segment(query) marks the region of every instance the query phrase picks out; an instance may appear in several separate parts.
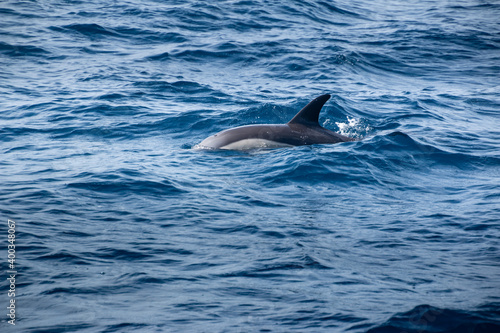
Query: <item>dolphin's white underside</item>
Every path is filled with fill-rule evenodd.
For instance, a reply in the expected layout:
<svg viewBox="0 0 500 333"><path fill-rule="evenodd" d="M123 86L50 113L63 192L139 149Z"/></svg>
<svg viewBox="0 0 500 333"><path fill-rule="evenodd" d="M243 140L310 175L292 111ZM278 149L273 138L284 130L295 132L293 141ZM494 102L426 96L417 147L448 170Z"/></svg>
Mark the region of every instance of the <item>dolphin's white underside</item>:
<svg viewBox="0 0 500 333"><path fill-rule="evenodd" d="M294 147L291 145L287 144L269 140L257 138L250 138L246 139L230 143L230 144L223 146L217 149L240 150L247 150L265 148L279 148ZM196 148L203 149L207 147L202 141Z"/></svg>

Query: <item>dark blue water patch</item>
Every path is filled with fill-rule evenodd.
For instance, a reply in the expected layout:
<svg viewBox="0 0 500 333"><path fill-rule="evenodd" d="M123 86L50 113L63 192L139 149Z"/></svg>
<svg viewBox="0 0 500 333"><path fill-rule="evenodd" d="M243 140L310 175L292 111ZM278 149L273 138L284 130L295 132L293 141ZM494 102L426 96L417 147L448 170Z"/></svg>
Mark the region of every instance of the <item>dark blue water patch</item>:
<svg viewBox="0 0 500 333"><path fill-rule="evenodd" d="M97 99L102 100L112 101L119 100L127 99L128 97L127 95L119 93L108 93L98 97Z"/></svg>
<svg viewBox="0 0 500 333"><path fill-rule="evenodd" d="M133 44L145 45L158 44L162 45L167 44L178 44L185 43L189 41L189 36L184 35L180 33L175 32L151 30L140 29L132 27L124 26L119 26L114 29L118 34L125 38L130 39L135 43Z"/></svg>
<svg viewBox="0 0 500 333"><path fill-rule="evenodd" d="M268 262L264 261L260 262L254 267L247 267L241 271L226 273L224 273L220 276L226 278L233 277L258 278L265 278L274 279L285 276L289 276L292 277L300 271L303 270L331 270L332 268L321 263L310 256L306 255L300 258L294 258L289 261L284 260L273 262Z"/></svg>
<svg viewBox="0 0 500 333"><path fill-rule="evenodd" d="M500 108L500 100L495 100L478 97L468 98L463 102L472 106L472 110L480 115L488 116L492 116L494 117L498 116L498 111ZM494 70L499 71L500 67L498 68L494 68Z"/></svg>
<svg viewBox="0 0 500 333"><path fill-rule="evenodd" d="M104 292L113 293L125 293L129 290L134 288L128 284L120 285L115 283L112 287L108 286L92 287L88 286L84 287L55 287L50 289L46 289L42 294L46 296L55 295L59 296L66 295L66 296L79 294L84 295L98 295Z"/></svg>
<svg viewBox="0 0 500 333"><path fill-rule="evenodd" d="M293 319L285 316L278 316L272 319L277 321L282 325L291 330L304 330L313 331L317 329L337 330L339 327L338 322L355 323L365 321L366 318L341 313L331 314L316 308L315 310L298 310Z"/></svg>
<svg viewBox="0 0 500 333"><path fill-rule="evenodd" d="M498 49L500 41L500 38L494 34L483 32L478 33L476 30L463 31L459 33L452 33L440 30L441 29L432 29L420 32L414 38L420 38L427 41L431 41L433 45L445 47L445 49L440 48L440 52L455 50L454 45L458 45L470 50L487 50ZM441 55L437 52L433 54Z"/></svg>
<svg viewBox="0 0 500 333"><path fill-rule="evenodd" d="M46 109L46 113L45 117L48 123L31 126L27 125L19 127L5 127L0 130L4 143L16 137L39 134L44 135L48 135L54 139L67 139L81 136L85 136L99 138L128 138L139 130L139 134L147 134L147 127L152 120L146 117L145 108L137 106L118 106L108 104L123 99L128 99L126 95L113 93L100 96L96 99L107 101L109 103L92 103L77 107L61 107L57 105L42 105L35 108L41 108ZM138 122L130 121L127 117L135 117L145 120ZM23 112L26 116L35 111L29 110L24 111L18 110ZM114 118L115 120L108 121L104 118ZM129 129L136 128L135 132Z"/></svg>
<svg viewBox="0 0 500 333"><path fill-rule="evenodd" d="M388 160L397 163L398 159L404 163L412 160L416 162L421 162L430 166L433 164L440 166L454 166L466 170L473 170L487 166L497 166L500 162L500 158L493 156L478 156L475 154L468 154L440 149L433 145L422 142L413 138L408 134L398 131L382 136L377 136L369 141L361 143L358 149L362 151L364 150L371 151L376 154L381 153ZM390 158L393 154L395 159Z"/></svg>
<svg viewBox="0 0 500 333"><path fill-rule="evenodd" d="M390 55L377 53L361 52L363 53L356 53L350 56L352 58L351 63L361 67L365 71L372 73L378 73L381 71L388 73L395 73L400 75L409 76L414 76L417 74L414 67L407 64L405 62Z"/></svg>
<svg viewBox="0 0 500 333"><path fill-rule="evenodd" d="M83 322L79 322L70 324L58 325L53 325L41 326L37 325L32 327L28 326L26 329L26 332L35 333L61 333L91 329L95 326L94 325Z"/></svg>
<svg viewBox="0 0 500 333"><path fill-rule="evenodd" d="M147 60L151 60L160 61L169 60L171 57L169 52L162 52L162 53L146 57Z"/></svg>
<svg viewBox="0 0 500 333"><path fill-rule="evenodd" d="M144 260L151 257L150 253L146 253L143 251L135 251L128 249L119 249L106 247L104 248L100 248L95 251L91 253L85 253L90 258L96 258L106 260L135 261L139 261Z"/></svg>
<svg viewBox="0 0 500 333"><path fill-rule="evenodd" d="M246 33L268 31L272 30L274 28L282 28L286 27L287 22L275 16L266 9L255 9L247 12L245 16L240 18L236 20L228 20L224 22L224 28L233 31L241 33ZM261 20L254 20L254 15L261 17Z"/></svg>
<svg viewBox="0 0 500 333"><path fill-rule="evenodd" d="M201 84L196 82L188 81L182 81L184 80L170 82L164 81L151 80L145 81L134 82L133 86L141 89L148 89L149 91L167 93L174 93L195 94L212 93L213 91L210 86Z"/></svg>
<svg viewBox="0 0 500 333"><path fill-rule="evenodd" d="M65 230L67 231L62 231L61 234L62 237L73 237L79 239L90 237L94 236L92 234L81 231L75 230Z"/></svg>
<svg viewBox="0 0 500 333"><path fill-rule="evenodd" d="M84 47L80 48L79 52L91 55L104 54L102 55L116 54L121 53L121 55L125 55L126 54L119 51L106 49L101 45L96 45L92 47ZM84 81L86 80L81 80Z"/></svg>
<svg viewBox="0 0 500 333"><path fill-rule="evenodd" d="M47 56L50 52L40 47L32 45L14 45L3 42L0 42L0 52L8 56L15 57L32 56L36 57L43 56Z"/></svg>
<svg viewBox="0 0 500 333"><path fill-rule="evenodd" d="M220 61L227 61L231 64L245 62L243 63L250 64L257 61L257 57L246 52L240 48L234 48L232 49L213 50L193 49L173 50L168 56L172 58L192 63ZM157 56L153 56L154 60L165 60L165 54L163 53Z"/></svg>
<svg viewBox="0 0 500 333"><path fill-rule="evenodd" d="M77 255L64 251L60 251L60 252L43 255L38 257L37 260L47 261L64 262L69 262L75 265L90 265L91 263Z"/></svg>
<svg viewBox="0 0 500 333"><path fill-rule="evenodd" d="M34 128L30 127L16 128L7 128L0 131L0 133L5 134L5 141L22 135L27 136L37 134L49 134L50 137L54 139L61 139L78 136L87 136L101 138L119 138L127 135L123 133L116 132L116 126L91 127L83 128L80 126L70 126L72 127L52 128Z"/></svg>
<svg viewBox="0 0 500 333"><path fill-rule="evenodd" d="M43 18L42 11L37 11L32 9L39 9L38 6L32 4L26 3L21 3L14 1L16 3L11 6L8 2L10 1L6 1L1 5L4 5L0 9L0 14L4 15L4 18L11 16L15 17L15 19L19 20L34 19L38 19ZM7 8L12 7L14 8Z"/></svg>
<svg viewBox="0 0 500 333"><path fill-rule="evenodd" d="M132 195L146 195L156 197L174 196L185 192L167 180L159 181L131 180L119 179L113 181L93 181L69 183L67 186L71 188L79 189L87 191L90 193L97 193L113 195L114 194L119 194L125 197Z"/></svg>
<svg viewBox="0 0 500 333"><path fill-rule="evenodd" d="M95 103L97 104L85 105L80 107L76 107L69 110L71 115L83 114L84 117L93 116L101 117L102 116L107 116L111 117L116 116L134 116L138 114L142 113L141 108L128 106L114 106L107 103Z"/></svg>
<svg viewBox="0 0 500 333"><path fill-rule="evenodd" d="M0 14L7 15L15 15L13 16L19 15L14 9L6 8L0 8Z"/></svg>
<svg viewBox="0 0 500 333"><path fill-rule="evenodd" d="M55 31L74 31L93 39L104 36L117 36L116 32L109 28L105 28L99 25L94 23L88 24L72 24L61 27L51 27L49 28Z"/></svg>
<svg viewBox="0 0 500 333"><path fill-rule="evenodd" d="M171 254L175 255L188 256L196 254L192 251L186 249L178 248L158 248L156 249L149 249L149 253L151 253L157 255L162 255Z"/></svg>
<svg viewBox="0 0 500 333"><path fill-rule="evenodd" d="M165 16L174 18L175 24L178 28L189 31L203 32L207 32L219 30L223 20L223 14L221 9L216 6L208 5L206 6L201 6L197 9L195 6L189 7L175 7L164 12ZM210 11L207 7L210 7Z"/></svg>
<svg viewBox="0 0 500 333"><path fill-rule="evenodd" d="M122 324L112 325L107 325L107 327L103 332L109 333L118 332L124 332L142 330L148 330L150 325L146 324L132 323L120 323ZM165 329L165 325L160 325L156 329L161 330Z"/></svg>
<svg viewBox="0 0 500 333"><path fill-rule="evenodd" d="M362 19L366 18L359 12L356 12L342 8L340 5L335 5L322 1L304 1L302 2L292 2L278 6L277 6L276 11L287 17L290 16L290 21L293 22L292 18L295 17L300 21L304 21L308 20L311 22L315 22L316 25L324 25L332 27L337 26L347 26L352 24L353 20Z"/></svg>
<svg viewBox="0 0 500 333"><path fill-rule="evenodd" d="M297 163L291 163L279 171L281 172L272 173L264 176L260 176L262 182L273 186L277 186L283 184L297 183L312 184L332 183L339 184L344 183L348 184L357 183L371 183L369 179L363 180L358 173L344 171L332 160L328 161L316 159L313 159L309 161L304 161Z"/></svg>
<svg viewBox="0 0 500 333"><path fill-rule="evenodd" d="M328 10L331 13L335 13L342 14L339 16L343 17L347 17L349 16L359 18L364 16L360 13L350 10L344 9L339 6L336 6L328 2L324 1L321 1L317 3L318 6L320 11L324 8ZM348 4L343 4L346 5L350 5Z"/></svg>
<svg viewBox="0 0 500 333"><path fill-rule="evenodd" d="M210 227L210 229L216 233L222 233L226 234L239 233L253 234L257 233L260 229L258 226L250 225L240 225L236 226L228 225L230 226L219 227L221 226Z"/></svg>
<svg viewBox="0 0 500 333"><path fill-rule="evenodd" d="M420 305L407 312L395 315L384 324L372 329L368 330L369 333L394 333L398 332L418 333L429 333L433 332L454 333L464 332L491 333L500 331L500 306L497 302L481 306L477 311L469 311L448 309L444 309L426 305Z"/></svg>

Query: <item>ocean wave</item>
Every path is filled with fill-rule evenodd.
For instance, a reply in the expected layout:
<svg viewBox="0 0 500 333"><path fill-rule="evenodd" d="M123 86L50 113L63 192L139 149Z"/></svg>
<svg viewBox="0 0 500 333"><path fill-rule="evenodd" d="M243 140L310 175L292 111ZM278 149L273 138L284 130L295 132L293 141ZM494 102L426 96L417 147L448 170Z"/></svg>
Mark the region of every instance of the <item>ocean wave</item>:
<svg viewBox="0 0 500 333"><path fill-rule="evenodd" d="M156 197L157 196L167 196L178 195L184 192L182 189L167 180L157 181L135 180L126 180L121 177L113 177L109 176L105 178L116 178L116 181L100 181L74 182L67 185L70 188L88 191L89 194L93 193L114 194L120 193L124 196L135 195L144 195Z"/></svg>
<svg viewBox="0 0 500 333"><path fill-rule="evenodd" d="M28 56L45 56L51 53L50 52L38 46L32 45L17 45L9 44L4 42L0 42L0 52L5 54L9 56L17 57Z"/></svg>
<svg viewBox="0 0 500 333"><path fill-rule="evenodd" d="M415 333L420 332L424 333L431 332L479 332L483 333L495 332L500 329L500 321L497 319L500 314L498 303L485 304L476 311L469 311L439 308L427 305L420 305L407 312L398 314L389 319L387 323L366 331L371 333L386 332L398 332L402 331L410 333Z"/></svg>

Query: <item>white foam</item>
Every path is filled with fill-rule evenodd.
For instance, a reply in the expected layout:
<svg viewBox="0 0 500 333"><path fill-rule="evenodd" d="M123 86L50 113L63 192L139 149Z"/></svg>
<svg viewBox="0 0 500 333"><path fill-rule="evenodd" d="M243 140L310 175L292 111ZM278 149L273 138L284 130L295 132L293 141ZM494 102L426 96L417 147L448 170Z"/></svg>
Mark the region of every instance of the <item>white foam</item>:
<svg viewBox="0 0 500 333"><path fill-rule="evenodd" d="M339 134L350 137L354 138L358 138L359 137L364 133L368 132L372 129L367 125L365 126L361 121L361 120L347 116L347 122L335 122L335 123L339 129Z"/></svg>

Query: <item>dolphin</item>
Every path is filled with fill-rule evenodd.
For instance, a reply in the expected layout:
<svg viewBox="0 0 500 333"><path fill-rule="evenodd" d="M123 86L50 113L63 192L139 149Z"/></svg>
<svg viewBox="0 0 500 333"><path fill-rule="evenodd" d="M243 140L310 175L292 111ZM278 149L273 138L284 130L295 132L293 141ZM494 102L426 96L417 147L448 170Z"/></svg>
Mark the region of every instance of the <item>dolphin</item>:
<svg viewBox="0 0 500 333"><path fill-rule="evenodd" d="M326 94L316 98L310 102L302 109L286 124L272 124L250 125L233 128L222 131L207 138L197 145L196 148L203 149L247 150L261 148L278 148L317 144L330 144L355 140L324 128L318 122L319 114L324 104L328 101L331 96Z"/></svg>

